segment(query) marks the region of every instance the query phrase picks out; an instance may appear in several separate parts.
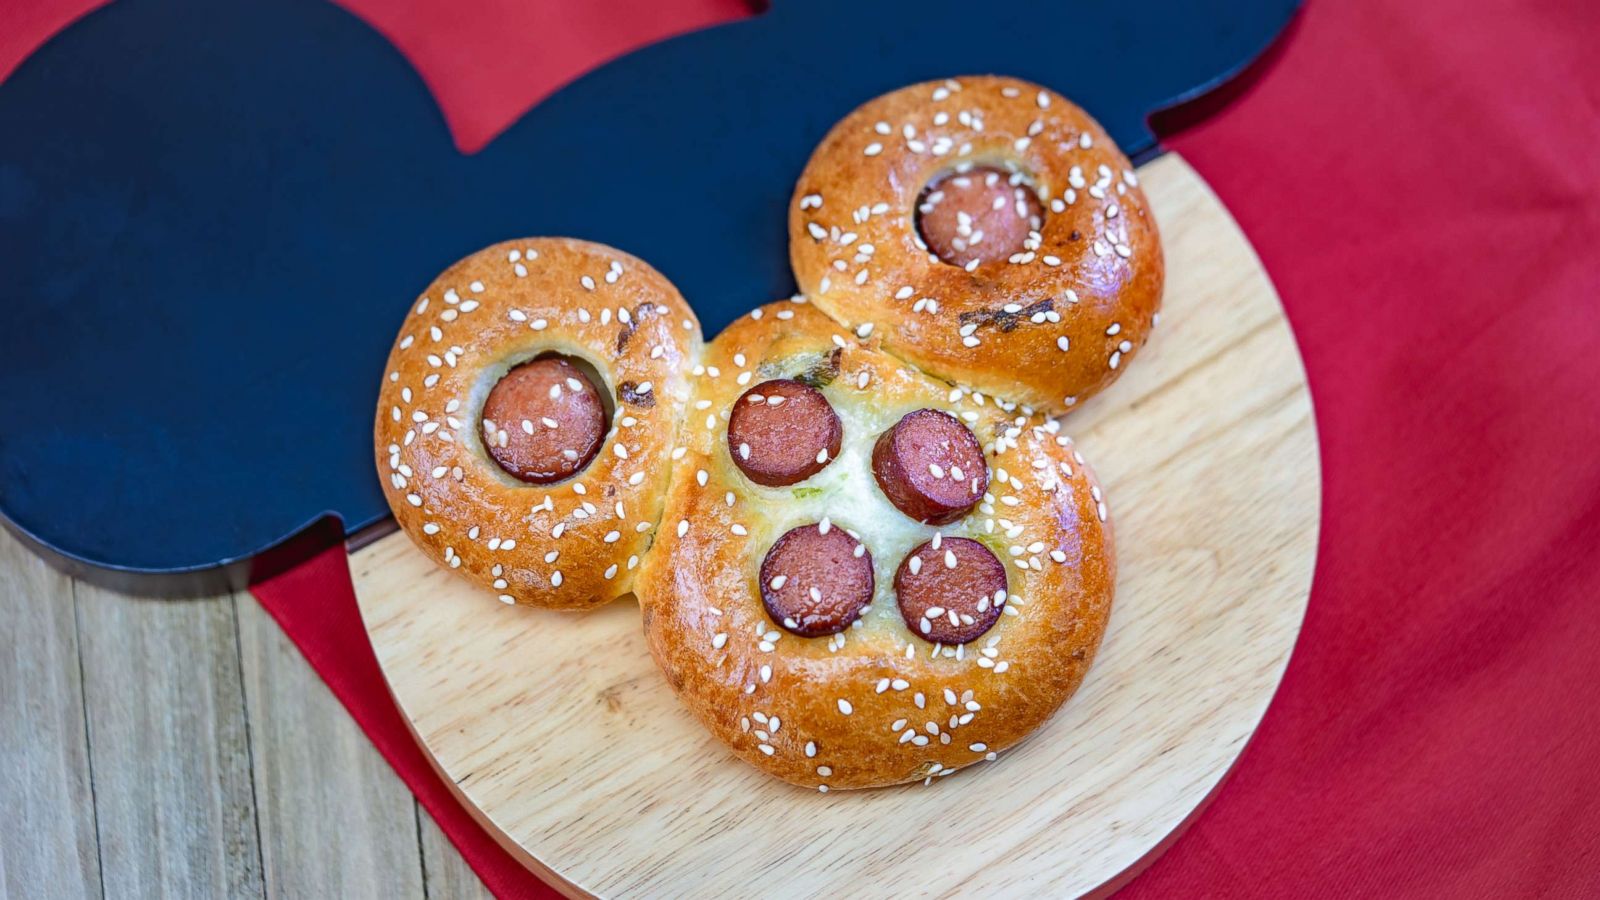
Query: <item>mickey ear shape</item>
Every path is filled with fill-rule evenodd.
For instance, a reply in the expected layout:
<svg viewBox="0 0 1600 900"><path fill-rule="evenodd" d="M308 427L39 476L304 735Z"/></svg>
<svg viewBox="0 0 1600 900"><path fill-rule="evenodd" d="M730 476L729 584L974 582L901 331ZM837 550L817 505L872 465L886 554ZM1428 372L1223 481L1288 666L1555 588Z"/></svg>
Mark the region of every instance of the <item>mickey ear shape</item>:
<svg viewBox="0 0 1600 900"><path fill-rule="evenodd" d="M799 286L817 306L858 332L879 335L886 349L938 377L1051 414L1062 413L1111 383L1144 342L1159 310L1165 267L1156 226L1131 164L1091 116L1056 93L1021 80L983 76L922 83L879 97L856 109L829 132L800 177L790 208L791 259Z"/></svg>
<svg viewBox="0 0 1600 900"><path fill-rule="evenodd" d="M391 352L380 392L374 435L377 464L389 505L402 528L435 561L490 589L504 602L567 610L597 606L630 591L640 558L655 536L673 444L689 395L689 368L701 353L701 332L696 318L672 284L643 261L601 245L566 239L531 239L501 243L468 257L443 272L411 308Z"/></svg>

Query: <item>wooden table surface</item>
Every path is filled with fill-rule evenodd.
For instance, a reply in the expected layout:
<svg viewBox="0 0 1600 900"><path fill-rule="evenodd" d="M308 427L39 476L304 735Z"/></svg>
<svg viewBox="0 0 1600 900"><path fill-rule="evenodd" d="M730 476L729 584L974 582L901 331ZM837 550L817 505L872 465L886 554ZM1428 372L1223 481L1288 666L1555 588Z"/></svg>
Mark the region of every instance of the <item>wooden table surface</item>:
<svg viewBox="0 0 1600 900"><path fill-rule="evenodd" d="M138 599L109 592L56 572L0 528L0 789L0 897L487 897L478 879L270 617L247 592L195 600Z"/></svg>

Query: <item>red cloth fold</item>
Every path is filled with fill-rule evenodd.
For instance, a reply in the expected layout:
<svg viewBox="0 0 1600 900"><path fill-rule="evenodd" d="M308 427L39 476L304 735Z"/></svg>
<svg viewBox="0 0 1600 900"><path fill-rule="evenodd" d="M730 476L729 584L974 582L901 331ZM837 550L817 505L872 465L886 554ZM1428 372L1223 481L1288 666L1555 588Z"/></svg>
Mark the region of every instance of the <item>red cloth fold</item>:
<svg viewBox="0 0 1600 900"><path fill-rule="evenodd" d="M1600 7L1588 2L1311 2L1276 66L1229 109L1170 141L1208 180L1251 238L1278 287L1305 359L1316 410L1324 472L1323 534L1308 617L1282 687L1232 780L1190 833L1127 890L1128 896L1305 894L1463 897L1600 896L1600 295Z"/></svg>
<svg viewBox="0 0 1600 900"><path fill-rule="evenodd" d="M320 675L488 887L498 897L508 900L545 900L562 896L525 869L476 822L433 768L393 700L366 634L355 599L347 558L342 544L335 544L303 564L254 585L252 592L306 656L307 660Z"/></svg>
<svg viewBox="0 0 1600 900"><path fill-rule="evenodd" d="M1316 407L1324 470L1323 536L1310 611L1282 689L1230 782L1182 840L1123 891L1126 896L1600 896L1600 245L1600 53L1600 9L1585 1L1312 0L1282 50L1230 107L1169 140L1211 183L1252 239L1281 293L1303 351ZM538 98L588 65L657 34L736 14L725 0L661 0L646 17L576 13L558 1L352 3L418 63L463 147L477 147ZM361 628L341 550L257 585L255 592L497 895L553 896L474 824L433 772L395 710ZM42 29L66 15L10 16L11 5L71 10L84 0L0 0L1 16ZM462 50L503 39L509 21L552 55ZM0 74L45 32L0 37ZM552 43L538 27L552 15L580 17Z"/></svg>

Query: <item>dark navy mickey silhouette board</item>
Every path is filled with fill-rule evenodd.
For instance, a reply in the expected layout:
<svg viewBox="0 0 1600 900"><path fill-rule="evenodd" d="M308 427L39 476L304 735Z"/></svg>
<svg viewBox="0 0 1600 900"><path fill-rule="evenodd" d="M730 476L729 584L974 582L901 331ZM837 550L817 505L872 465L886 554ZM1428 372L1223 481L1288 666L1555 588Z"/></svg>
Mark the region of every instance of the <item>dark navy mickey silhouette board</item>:
<svg viewBox="0 0 1600 900"><path fill-rule="evenodd" d="M781 0L764 15L660 43L602 67L550 97L475 156L459 154L425 85L396 49L362 22L324 0L119 0L54 38L0 87L0 294L10 321L0 341L0 513L49 549L93 565L155 573L203 569L256 554L331 512L353 533L388 513L370 462L370 421L384 357L411 300L449 262L509 236L566 235L612 244L649 261L677 283L711 336L740 312L791 292L784 213L794 179L825 130L861 101L916 80L979 72L1007 73L1050 85L1088 108L1136 161L1159 151L1145 121L1151 112L1207 91L1259 55L1293 15L1295 0L1018 2L983 18L953 0L912 3Z"/></svg>

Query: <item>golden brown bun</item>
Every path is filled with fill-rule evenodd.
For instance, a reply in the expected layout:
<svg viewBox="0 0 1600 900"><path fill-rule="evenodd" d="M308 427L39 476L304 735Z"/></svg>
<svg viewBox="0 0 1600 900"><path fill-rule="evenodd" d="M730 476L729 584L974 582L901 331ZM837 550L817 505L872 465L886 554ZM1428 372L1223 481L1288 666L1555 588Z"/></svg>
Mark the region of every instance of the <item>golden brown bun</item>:
<svg viewBox="0 0 1600 900"><path fill-rule="evenodd" d="M1159 308L1165 272L1157 228L1130 164L1092 117L1059 95L1018 79L983 76L914 85L871 100L837 124L814 152L795 189L789 219L791 260L799 285L818 307L853 330L869 327L888 350L935 376L1058 414L1110 384L1146 339ZM1011 167L1030 175L1048 209L1035 248L970 271L931 258L917 233L915 205L929 181L965 163Z"/></svg>
<svg viewBox="0 0 1600 900"><path fill-rule="evenodd" d="M686 706L742 759L791 783L828 791L934 778L996 755L1032 732L1078 689L1100 642L1113 599L1115 563L1106 505L1092 473L1055 424L1035 415L1064 411L1109 384L1147 338L1160 304L1164 269L1156 227L1130 165L1095 122L1060 96L1018 80L979 77L913 86L867 103L833 128L801 176L790 210L791 258L804 297L756 309L703 348L698 323L672 285L644 263L606 247L554 238L492 246L447 270L412 309L391 354L375 426L376 459L395 518L424 552L511 602L578 610L636 591L651 653ZM551 352L584 362L613 411L599 454L570 480L537 486L510 476L486 451L481 411L493 386L513 366ZM918 232L916 205L928 182L972 165L1023 173L1048 212L1021 252L967 268L932 259ZM963 203L991 203L997 235L1019 237L1036 211L996 180L939 211L929 231L944 248L972 254L976 245ZM594 434L593 398L520 422L530 441L497 447L527 478L557 477L539 458L571 433ZM495 395L500 440L551 383L547 363ZM987 473L972 473L971 441L943 416L922 412L872 459L877 439L909 413L930 408L957 417L977 435ZM765 404L748 413L730 446L728 415L735 402ZM917 566L946 565L926 578L906 558L915 549L948 539L953 550L918 550ZM794 385L739 399L763 381L791 378L822 393ZM767 575L760 574L770 548L791 531ZM1003 613L987 604L1004 570ZM811 417L830 406L843 430ZM959 460L920 455L967 447ZM1003 219L1006 199L1018 202L1017 220Z"/></svg>
<svg viewBox="0 0 1600 900"><path fill-rule="evenodd" d="M680 697L714 734L748 762L791 783L823 789L868 787L928 778L989 758L1031 733L1075 691L1092 661L1110 611L1115 575L1110 528L1094 476L1054 427L933 380L878 349L876 336L863 343L804 301L770 304L736 321L706 349L681 442L688 452L675 463L660 532L636 584L651 652ZM799 637L768 618L759 593L757 569L779 534L826 517L868 546L876 571L875 598L855 624L834 637ZM988 496L966 517L938 528L913 521L892 506L874 481L870 458L876 437L906 413L920 408L944 409L967 423L981 440L991 476ZM988 632L960 648L936 647L908 629L894 600L894 574L907 552L937 534L977 538L1005 562L1010 596L1005 612ZM729 406L749 387L767 379L800 376L818 386L844 422L842 450L824 469L798 484L770 489L753 483L735 466L725 438Z"/></svg>
<svg viewBox="0 0 1600 900"><path fill-rule="evenodd" d="M688 368L703 349L698 321L671 283L644 262L607 247L575 240L540 238L496 244L457 263L441 274L412 308L390 353L374 427L376 460L386 497L402 529L436 562L493 591L503 602L564 609L590 608L628 593L660 515L670 453L689 393ZM585 361L599 376L594 386L614 407L609 431L592 463L568 480L542 486L516 480L491 459L484 448L480 420L486 395L510 367L549 352Z"/></svg>

